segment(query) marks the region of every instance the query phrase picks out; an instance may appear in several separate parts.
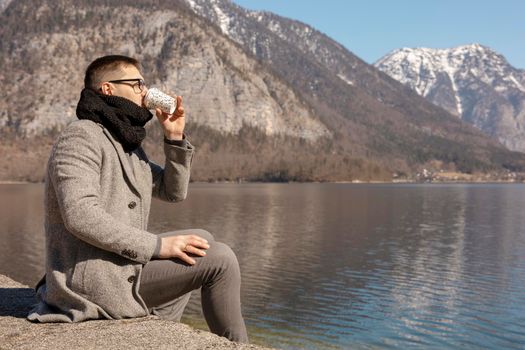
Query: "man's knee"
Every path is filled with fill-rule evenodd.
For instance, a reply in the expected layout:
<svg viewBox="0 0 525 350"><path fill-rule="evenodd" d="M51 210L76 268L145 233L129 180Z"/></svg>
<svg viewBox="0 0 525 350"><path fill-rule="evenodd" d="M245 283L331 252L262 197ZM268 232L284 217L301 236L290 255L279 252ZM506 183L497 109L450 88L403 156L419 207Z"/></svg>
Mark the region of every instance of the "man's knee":
<svg viewBox="0 0 525 350"><path fill-rule="evenodd" d="M214 242L211 248L214 251L206 257L213 259L212 263L215 268L220 270L221 274L225 272L240 275L240 271L238 261L236 256L232 249L227 245L221 242Z"/></svg>

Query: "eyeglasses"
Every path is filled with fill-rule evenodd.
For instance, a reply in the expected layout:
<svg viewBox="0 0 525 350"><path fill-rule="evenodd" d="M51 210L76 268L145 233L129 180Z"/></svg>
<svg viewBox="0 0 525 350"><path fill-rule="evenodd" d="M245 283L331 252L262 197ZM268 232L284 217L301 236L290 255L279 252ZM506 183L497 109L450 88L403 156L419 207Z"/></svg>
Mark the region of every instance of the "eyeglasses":
<svg viewBox="0 0 525 350"><path fill-rule="evenodd" d="M118 80L113 80L107 81L111 83L130 85L133 88L134 92L138 94L143 92L146 87L145 83L143 79L122 79ZM129 82L135 82L133 83L127 83Z"/></svg>

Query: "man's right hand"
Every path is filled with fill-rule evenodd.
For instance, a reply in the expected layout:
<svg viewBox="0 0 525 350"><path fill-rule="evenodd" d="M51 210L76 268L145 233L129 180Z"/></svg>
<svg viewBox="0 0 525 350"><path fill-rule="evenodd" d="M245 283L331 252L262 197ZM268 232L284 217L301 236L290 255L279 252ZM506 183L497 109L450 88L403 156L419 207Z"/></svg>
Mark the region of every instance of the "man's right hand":
<svg viewBox="0 0 525 350"><path fill-rule="evenodd" d="M174 258L178 258L191 265L195 265L195 260L188 255L189 254L200 256L204 256L207 254L204 250L210 247L207 240L196 235L180 235L174 236L163 237L161 240L161 246L159 254L159 258L163 259Z"/></svg>

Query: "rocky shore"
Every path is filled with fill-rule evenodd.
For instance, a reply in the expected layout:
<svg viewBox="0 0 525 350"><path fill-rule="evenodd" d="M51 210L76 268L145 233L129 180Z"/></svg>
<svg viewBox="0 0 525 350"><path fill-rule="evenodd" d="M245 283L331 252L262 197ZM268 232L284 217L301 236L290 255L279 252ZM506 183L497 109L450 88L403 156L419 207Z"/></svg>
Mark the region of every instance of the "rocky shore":
<svg viewBox="0 0 525 350"><path fill-rule="evenodd" d="M234 343L208 332L194 329L185 324L161 320L153 316L143 318L124 320L99 320L73 324L56 323L46 324L38 324L29 322L25 318L34 301L34 290L0 274L0 349L105 349L253 349L268 349L255 345Z"/></svg>

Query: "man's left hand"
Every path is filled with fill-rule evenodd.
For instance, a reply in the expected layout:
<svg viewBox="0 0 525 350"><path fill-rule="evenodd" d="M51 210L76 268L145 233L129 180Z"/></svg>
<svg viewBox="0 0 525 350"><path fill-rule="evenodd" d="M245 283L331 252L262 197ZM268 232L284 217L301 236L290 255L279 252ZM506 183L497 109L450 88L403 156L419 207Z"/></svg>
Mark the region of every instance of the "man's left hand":
<svg viewBox="0 0 525 350"><path fill-rule="evenodd" d="M157 117L163 129L165 137L169 140L182 140L185 124L184 109L182 105L182 96L176 96L176 107L175 111L172 115L162 112L158 107L155 111Z"/></svg>

